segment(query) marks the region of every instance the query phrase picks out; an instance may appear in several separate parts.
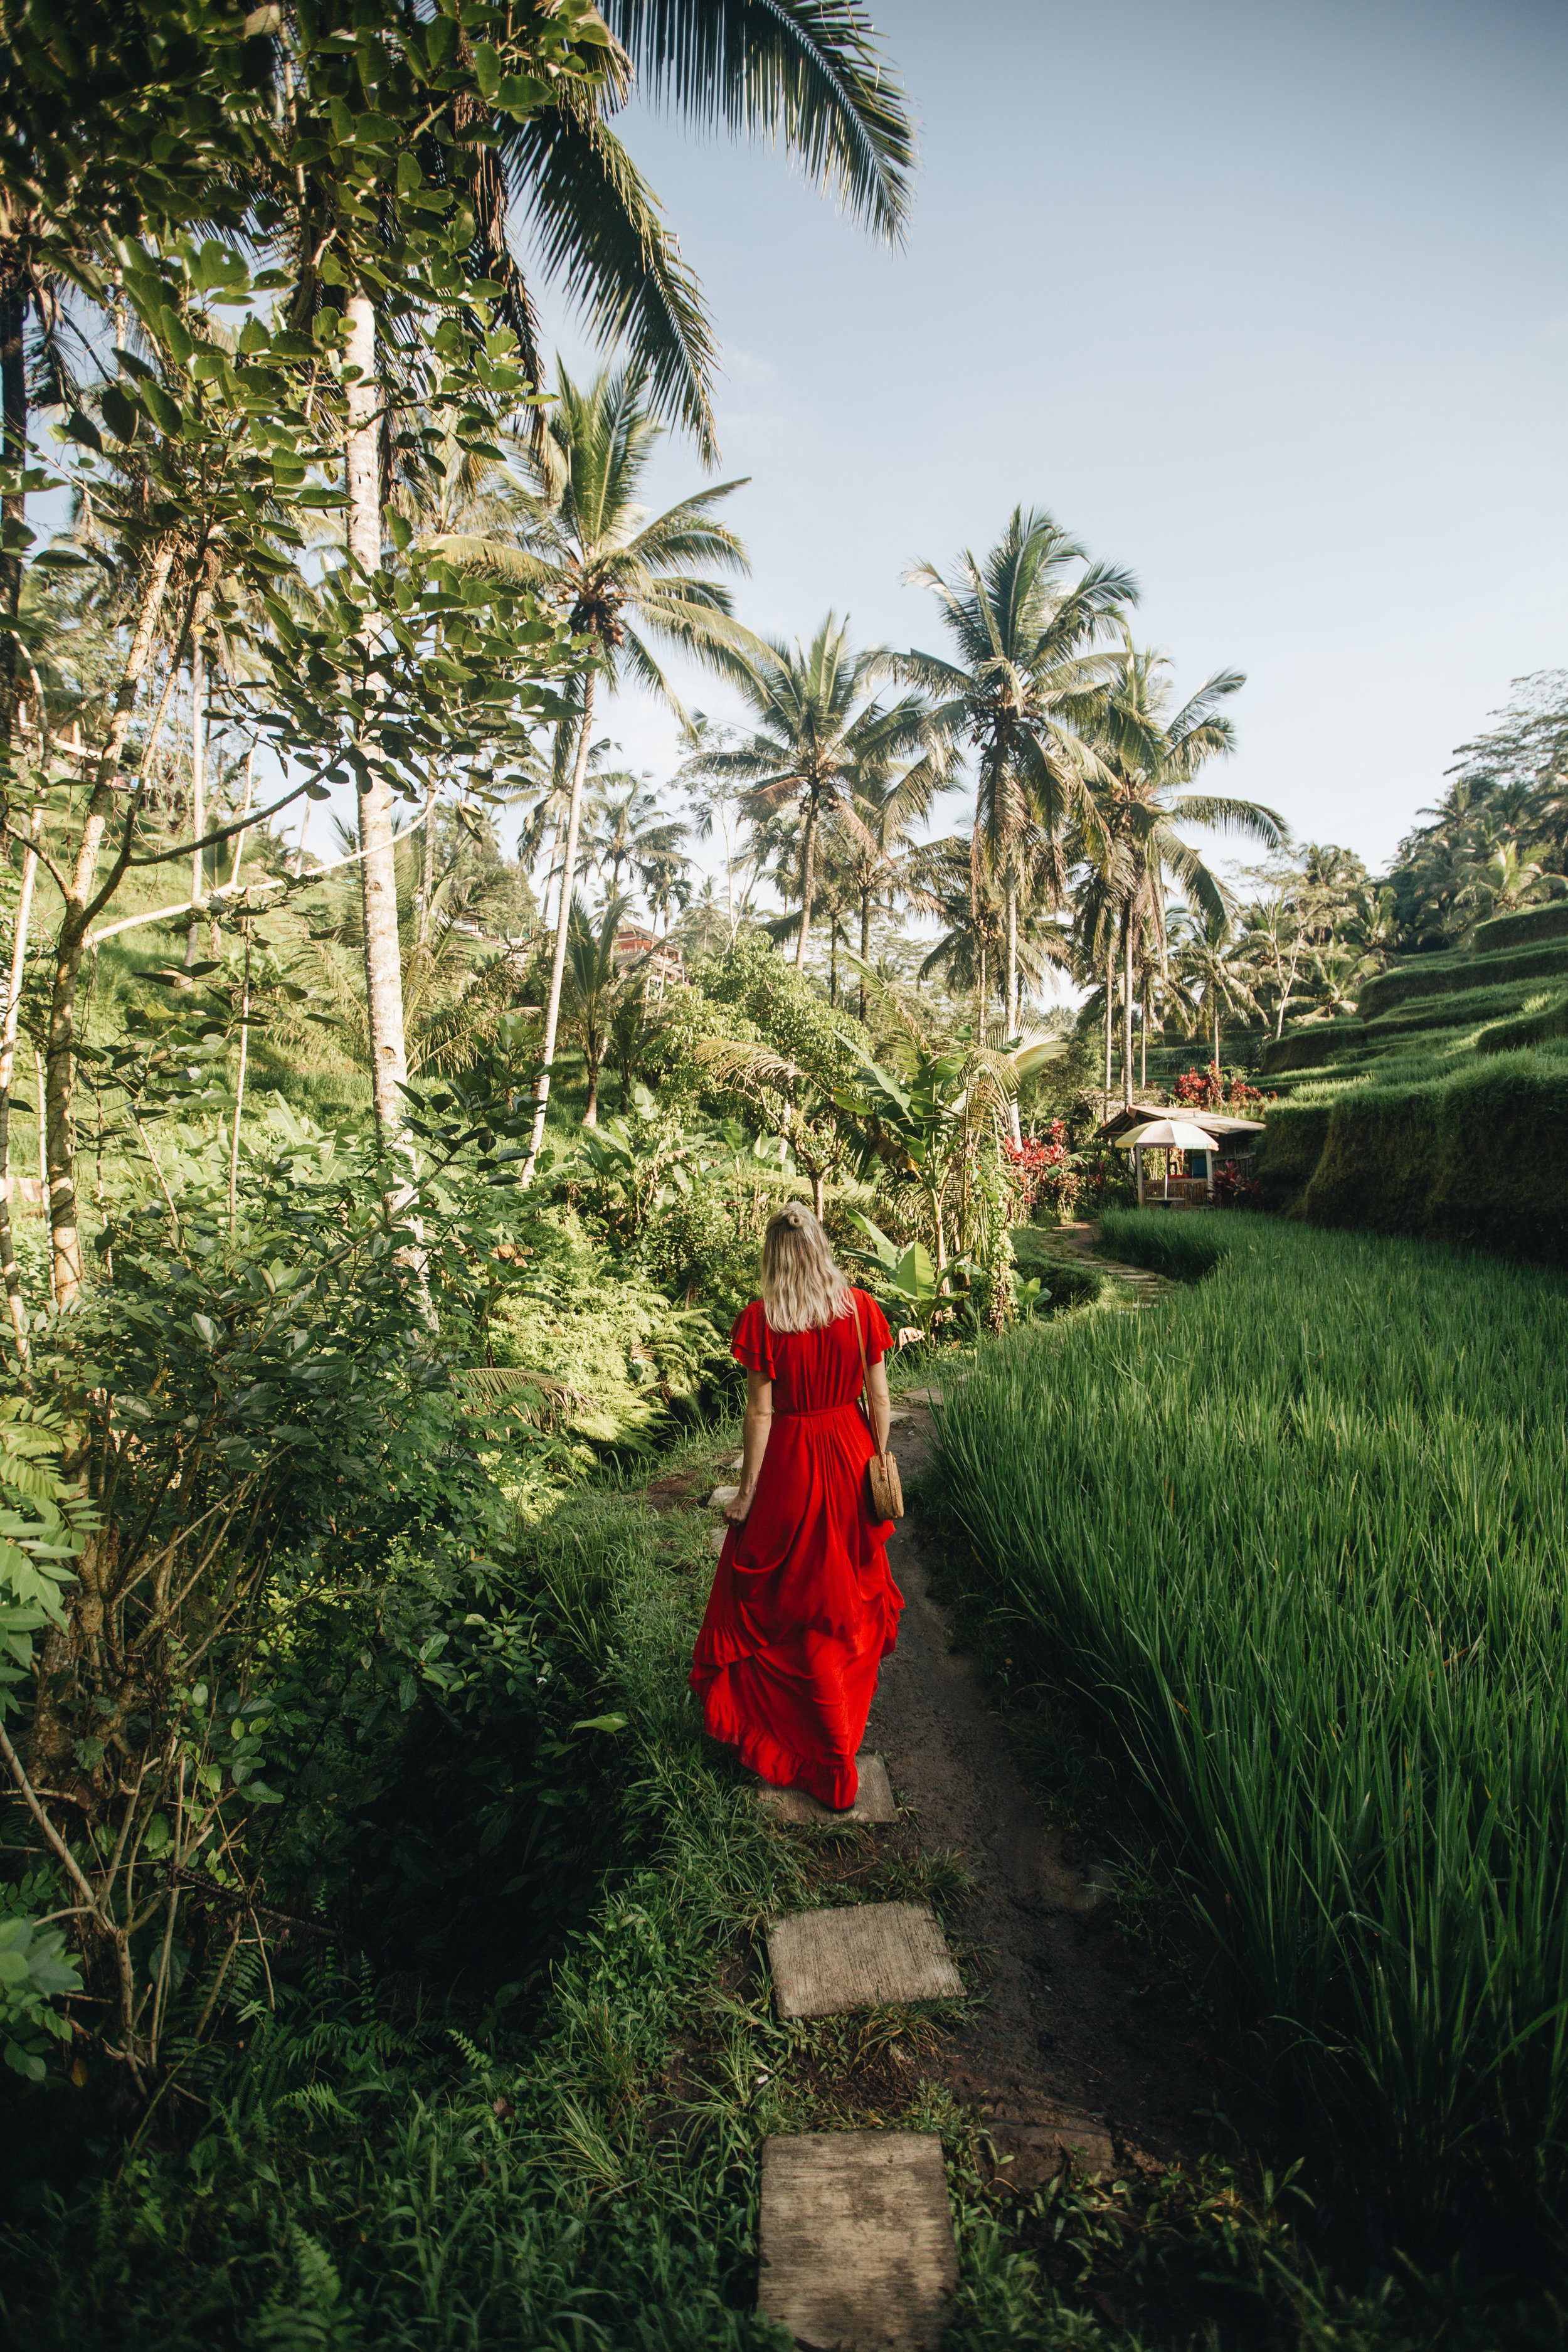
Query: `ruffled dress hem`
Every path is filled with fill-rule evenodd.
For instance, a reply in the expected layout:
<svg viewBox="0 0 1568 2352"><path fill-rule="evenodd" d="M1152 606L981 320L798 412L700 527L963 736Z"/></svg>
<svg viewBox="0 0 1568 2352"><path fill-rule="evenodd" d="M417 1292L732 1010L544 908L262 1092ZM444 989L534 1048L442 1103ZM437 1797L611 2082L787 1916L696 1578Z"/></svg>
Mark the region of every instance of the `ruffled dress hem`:
<svg viewBox="0 0 1568 2352"><path fill-rule="evenodd" d="M830 1765L825 1758L795 1754L740 1714L721 1685L724 1668L712 1669L714 1679L700 1689L697 1668L689 1678L701 1701L705 1731L718 1741L737 1748L742 1766L772 1786L783 1789L800 1788L828 1807L842 1811L853 1805L858 1793L858 1768L854 1759Z"/></svg>

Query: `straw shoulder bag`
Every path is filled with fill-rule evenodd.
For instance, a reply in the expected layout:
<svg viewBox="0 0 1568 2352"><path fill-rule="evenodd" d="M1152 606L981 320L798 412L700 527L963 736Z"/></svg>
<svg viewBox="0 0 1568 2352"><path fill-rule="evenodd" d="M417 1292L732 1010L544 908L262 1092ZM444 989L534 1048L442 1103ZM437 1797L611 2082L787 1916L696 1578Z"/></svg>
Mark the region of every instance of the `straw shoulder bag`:
<svg viewBox="0 0 1568 2352"><path fill-rule="evenodd" d="M905 1509L897 1462L890 1449L874 1454L867 1465L873 1516L879 1521L902 1518ZM875 1436L875 1426L868 1394L868 1370L858 1302L852 1308L862 1365L862 1409Z"/></svg>

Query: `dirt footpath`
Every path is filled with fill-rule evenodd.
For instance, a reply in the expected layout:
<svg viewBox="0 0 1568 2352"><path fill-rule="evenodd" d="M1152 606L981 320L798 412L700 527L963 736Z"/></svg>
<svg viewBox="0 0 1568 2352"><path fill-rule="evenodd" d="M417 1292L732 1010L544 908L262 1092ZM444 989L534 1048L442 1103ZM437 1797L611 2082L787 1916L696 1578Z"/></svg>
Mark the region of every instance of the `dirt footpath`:
<svg viewBox="0 0 1568 2352"><path fill-rule="evenodd" d="M896 1654L885 1662L865 1744L885 1756L897 1793L917 1811L922 1848L953 1848L980 1881L975 1895L953 1926L980 1948L991 1970L988 2001L945 2047L936 2067L961 2101L998 2118L1109 2137L1117 2164L1159 2163L1205 2148L1215 2101L1233 2115L1244 2086L1194 2031L1184 1994L1121 1937L1098 1873L1064 1861L1060 1834L1047 1822L1012 1759L1000 1722L967 1662L954 1651L948 1613L931 1596L918 1518L905 1519L889 1545L889 1563L906 1601ZM893 1434L902 1470L917 1477L930 1459L932 1412L916 1405Z"/></svg>

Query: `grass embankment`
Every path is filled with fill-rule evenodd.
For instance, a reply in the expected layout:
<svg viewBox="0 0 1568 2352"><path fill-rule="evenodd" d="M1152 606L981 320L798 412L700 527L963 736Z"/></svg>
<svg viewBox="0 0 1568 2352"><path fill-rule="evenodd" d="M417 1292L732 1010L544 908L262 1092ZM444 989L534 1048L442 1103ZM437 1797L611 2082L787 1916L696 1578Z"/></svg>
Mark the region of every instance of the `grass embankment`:
<svg viewBox="0 0 1568 2352"><path fill-rule="evenodd" d="M1563 1679L1563 1562L1568 1556L1568 1288L1556 1277L1361 1237L1322 1236L1245 1215L1107 1215L1102 1247L1177 1276L1213 1275L1153 1314L1015 1337L986 1351L943 1415L939 1473L945 1505L970 1538L981 1601L1016 1622L1009 1642L1019 1671L1080 1692L1144 1782L1185 1904L1223 1961L1223 1994L1275 2080L1335 2147L1342 2190L1424 2262L1466 2248L1486 2266L1554 2244L1568 2174L1568 1694Z"/></svg>
<svg viewBox="0 0 1568 2352"><path fill-rule="evenodd" d="M1356 1020L1304 1025L1268 1049L1263 1068L1289 1098L1268 1112L1259 1175L1267 1205L1315 1223L1408 1234L1568 1265L1568 1210L1558 1173L1568 1144L1568 902L1555 902L1478 927L1472 950L1404 960L1368 984Z"/></svg>

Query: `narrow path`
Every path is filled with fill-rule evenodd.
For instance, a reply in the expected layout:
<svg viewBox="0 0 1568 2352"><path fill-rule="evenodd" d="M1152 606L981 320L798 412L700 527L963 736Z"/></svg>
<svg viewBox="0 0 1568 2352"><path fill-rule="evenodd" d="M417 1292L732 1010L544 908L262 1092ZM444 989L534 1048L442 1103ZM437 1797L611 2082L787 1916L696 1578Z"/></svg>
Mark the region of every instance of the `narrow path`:
<svg viewBox="0 0 1568 2352"><path fill-rule="evenodd" d="M1068 1852L1030 1793L973 1666L954 1650L952 1620L931 1591L932 1570L918 1520L905 1519L889 1545L889 1561L906 1601L896 1654L885 1663L866 1742L885 1756L895 1789L917 1811L922 1846L956 1850L980 1882L956 1928L984 1951L990 1969L988 1997L937 2062L955 2097L989 2116L1045 2127L1093 2123L1110 2141L1117 2164L1160 2163L1205 2144L1196 2118L1222 2087L1213 2059L1190 2026L1184 2000L1162 2000L1161 1978L1118 1931L1104 1870ZM934 1415L918 1406L896 1434L900 1465L916 1476L930 1460Z"/></svg>
<svg viewBox="0 0 1568 2352"><path fill-rule="evenodd" d="M1100 1271L1110 1276L1118 1287L1125 1293L1125 1304L1137 1308L1152 1303L1179 1286L1167 1277L1151 1270L1105 1256L1095 1247L1099 1227L1096 1222L1072 1222L1054 1229L1060 1256L1089 1261Z"/></svg>

